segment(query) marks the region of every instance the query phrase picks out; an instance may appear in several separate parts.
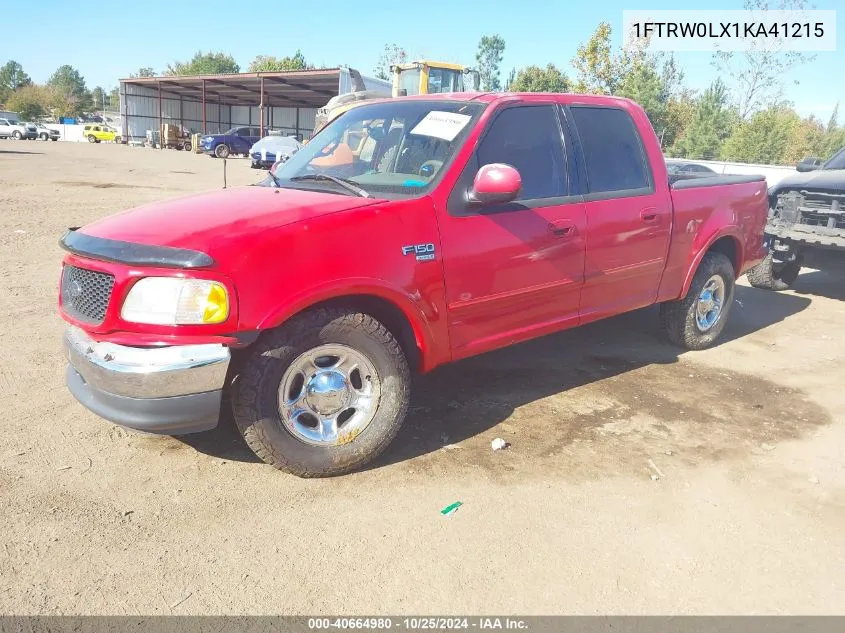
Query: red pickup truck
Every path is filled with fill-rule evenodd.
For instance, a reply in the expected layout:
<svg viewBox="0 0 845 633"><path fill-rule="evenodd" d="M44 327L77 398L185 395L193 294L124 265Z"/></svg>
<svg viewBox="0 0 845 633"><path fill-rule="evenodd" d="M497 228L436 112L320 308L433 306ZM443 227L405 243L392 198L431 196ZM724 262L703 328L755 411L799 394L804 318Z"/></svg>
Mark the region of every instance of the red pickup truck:
<svg viewBox="0 0 845 633"><path fill-rule="evenodd" d="M99 416L134 429L176 436L217 426L223 391L230 392L235 422L255 454L273 466L301 476L331 475L353 470L378 455L396 435L408 408L412 372L427 372L445 363L659 302L662 327L671 341L690 350L711 346L724 327L733 300L735 279L767 254L762 243L768 207L764 177L702 177L670 181L656 137L642 108L627 99L600 96L496 93L425 96L367 102L341 115L259 184L148 205L67 232L60 241L66 251L60 285L60 310L66 322L67 384L74 397Z"/></svg>

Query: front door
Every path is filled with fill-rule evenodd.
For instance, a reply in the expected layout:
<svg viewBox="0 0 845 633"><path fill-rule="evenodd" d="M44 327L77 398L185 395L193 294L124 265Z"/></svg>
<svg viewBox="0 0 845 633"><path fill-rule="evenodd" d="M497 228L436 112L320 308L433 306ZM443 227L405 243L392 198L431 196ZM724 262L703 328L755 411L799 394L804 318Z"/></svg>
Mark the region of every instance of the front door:
<svg viewBox="0 0 845 633"><path fill-rule="evenodd" d="M577 324L580 293L583 281L586 224L584 206L580 197L570 197L567 173L567 156L557 112L553 104L509 106L495 113L450 196L447 209L439 214L450 336L454 359L467 356ZM467 204L465 194L480 167L492 163L506 163L520 171L523 186L518 200L509 204L475 207Z"/></svg>

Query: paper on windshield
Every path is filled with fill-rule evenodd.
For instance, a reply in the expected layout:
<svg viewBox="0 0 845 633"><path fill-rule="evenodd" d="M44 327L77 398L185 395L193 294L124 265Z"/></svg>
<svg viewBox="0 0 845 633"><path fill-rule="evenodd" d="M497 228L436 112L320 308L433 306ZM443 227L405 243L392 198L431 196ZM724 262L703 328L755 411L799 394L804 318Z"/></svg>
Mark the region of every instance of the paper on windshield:
<svg viewBox="0 0 845 633"><path fill-rule="evenodd" d="M435 137L448 141L452 141L458 135L471 119L471 116L463 114L440 111L431 111L411 130L411 134Z"/></svg>

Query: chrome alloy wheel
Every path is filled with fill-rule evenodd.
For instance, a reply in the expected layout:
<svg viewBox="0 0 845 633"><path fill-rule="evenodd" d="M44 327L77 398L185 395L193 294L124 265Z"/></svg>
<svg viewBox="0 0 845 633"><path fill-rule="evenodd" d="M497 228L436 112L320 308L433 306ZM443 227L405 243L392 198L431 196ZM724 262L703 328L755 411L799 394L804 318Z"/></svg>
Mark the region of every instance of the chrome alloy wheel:
<svg viewBox="0 0 845 633"><path fill-rule="evenodd" d="M705 284L696 303L696 324L700 332L706 332L713 328L718 322L721 317L725 300L726 290L724 279L719 275L713 275Z"/></svg>
<svg viewBox="0 0 845 633"><path fill-rule="evenodd" d="M287 369L281 380L278 398L280 415L285 426L298 439L312 445L334 446L349 443L368 426L374 417L379 405L381 390L378 374L372 362L361 353L350 347L339 344L325 344L312 349L298 356Z"/></svg>

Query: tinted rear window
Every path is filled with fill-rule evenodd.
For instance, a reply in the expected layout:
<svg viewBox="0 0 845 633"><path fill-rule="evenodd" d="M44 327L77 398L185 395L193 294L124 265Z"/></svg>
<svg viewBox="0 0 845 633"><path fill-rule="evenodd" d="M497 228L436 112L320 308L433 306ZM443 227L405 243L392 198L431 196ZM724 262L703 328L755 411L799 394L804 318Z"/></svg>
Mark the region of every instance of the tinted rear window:
<svg viewBox="0 0 845 633"><path fill-rule="evenodd" d="M590 194L595 194L644 189L651 190L651 177L641 139L629 114L622 109L572 106L571 110L580 138L584 154Z"/></svg>

